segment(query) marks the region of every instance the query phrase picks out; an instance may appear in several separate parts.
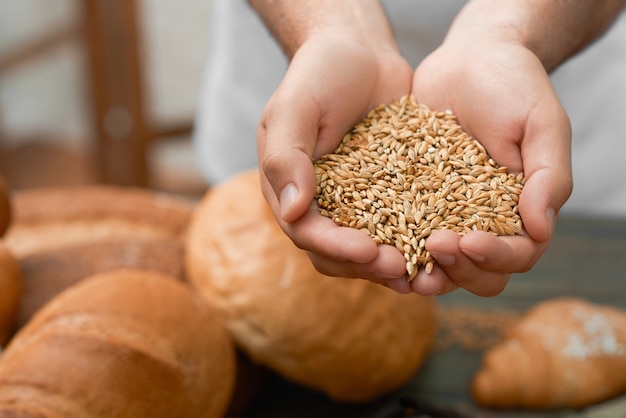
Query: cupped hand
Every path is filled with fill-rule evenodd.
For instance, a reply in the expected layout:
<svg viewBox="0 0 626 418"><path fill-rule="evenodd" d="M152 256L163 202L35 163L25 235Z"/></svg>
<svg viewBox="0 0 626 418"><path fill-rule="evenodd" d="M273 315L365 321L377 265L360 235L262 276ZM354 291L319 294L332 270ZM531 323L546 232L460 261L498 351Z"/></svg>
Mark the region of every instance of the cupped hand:
<svg viewBox="0 0 626 418"><path fill-rule="evenodd" d="M326 153L333 152L343 137L373 106L391 101L409 93L413 72L410 66L395 49L375 49L368 44L341 34L316 35L307 40L296 52L280 85L266 106L261 119L257 137L261 182L264 195L282 229L297 246L307 251L317 270L331 276L364 278L388 286L388 279L396 279L395 290L410 292L410 287L403 280L405 273L405 258L393 246L376 245L366 233L351 228L339 227L331 220L320 215L314 203L316 184L313 161Z"/></svg>
<svg viewBox="0 0 626 418"><path fill-rule="evenodd" d="M432 235L427 241L426 246L438 263L430 275L422 271L411 284L413 291L424 294L443 294L460 287L482 296L493 296L502 292L512 273L528 271L546 249L553 232L556 215L571 193L572 183L570 152L571 130L569 120L551 85L549 78L542 64L532 52L516 42L490 40L486 36L479 39L452 39L445 42L419 65L415 72L412 91L417 100L436 110L451 110L465 130L483 144L490 155L498 164L508 167L512 172L524 172L526 182L520 198L519 207L525 233L519 236L497 237L485 232L471 232L462 237L450 231L441 231Z"/></svg>

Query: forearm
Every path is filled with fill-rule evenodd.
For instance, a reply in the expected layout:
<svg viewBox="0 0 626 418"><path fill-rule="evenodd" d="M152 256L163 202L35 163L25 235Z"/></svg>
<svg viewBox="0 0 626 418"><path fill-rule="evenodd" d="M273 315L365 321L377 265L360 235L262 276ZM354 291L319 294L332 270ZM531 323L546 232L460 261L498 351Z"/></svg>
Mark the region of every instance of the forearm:
<svg viewBox="0 0 626 418"><path fill-rule="evenodd" d="M609 27L626 4L626 0L533 0L513 1L491 0L472 0L460 13L451 28L449 37L459 37L471 40L475 37L496 36L503 40L518 42L534 52L549 72L598 38Z"/></svg>
<svg viewBox="0 0 626 418"><path fill-rule="evenodd" d="M398 49L382 6L377 0L248 0L250 4L256 11L275 38L287 56L291 58L302 44L310 37L320 33L327 33L346 34L359 41L373 48L392 49Z"/></svg>

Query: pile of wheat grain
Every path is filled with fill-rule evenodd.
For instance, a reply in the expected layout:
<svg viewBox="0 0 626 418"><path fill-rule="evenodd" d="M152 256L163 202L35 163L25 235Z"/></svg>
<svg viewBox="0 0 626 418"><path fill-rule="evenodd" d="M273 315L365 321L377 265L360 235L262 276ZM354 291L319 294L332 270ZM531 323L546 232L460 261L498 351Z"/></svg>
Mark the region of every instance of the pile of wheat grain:
<svg viewBox="0 0 626 418"><path fill-rule="evenodd" d="M483 230L498 235L522 234L522 224L518 209L518 200L524 184L523 173L513 174L493 161L479 142L463 130L452 113L431 111L427 106L417 103L412 96L406 96L398 101L376 107L346 135L334 153L325 155L315 162L317 182L316 200L321 214L332 219L339 225L360 229L368 233L376 243L393 245L404 254L409 281L413 279L422 265L429 274L435 261L425 248L425 241L434 230L449 229L463 234L473 230Z"/></svg>

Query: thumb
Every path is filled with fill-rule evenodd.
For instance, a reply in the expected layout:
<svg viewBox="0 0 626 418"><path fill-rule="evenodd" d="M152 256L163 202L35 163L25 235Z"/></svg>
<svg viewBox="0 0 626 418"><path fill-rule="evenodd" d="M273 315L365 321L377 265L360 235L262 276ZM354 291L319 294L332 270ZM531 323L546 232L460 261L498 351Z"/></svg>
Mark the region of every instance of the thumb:
<svg viewBox="0 0 626 418"><path fill-rule="evenodd" d="M273 195L269 200L275 214L280 216L281 220L288 223L294 222L305 214L314 198L316 183L314 171L310 157L304 152L296 148L285 148L279 153L270 153L265 159L261 160L262 174L271 188ZM267 191L264 191L267 199Z"/></svg>
<svg viewBox="0 0 626 418"><path fill-rule="evenodd" d="M316 180L312 160L318 129L315 122L317 119L302 101L290 101L298 104L291 106L288 113L282 112L273 98L269 103L262 117L257 136L258 156L261 177L265 179L263 187L263 191L276 217L287 223L293 222L305 214L314 198L316 189Z"/></svg>
<svg viewBox="0 0 626 418"><path fill-rule="evenodd" d="M521 150L524 163L526 182L520 197L519 208L524 225L531 238L539 242L545 242L549 240L554 228L554 219L560 209L570 196L573 186L571 162L571 126L568 118L563 108L553 104L552 106L536 107L529 117Z"/></svg>

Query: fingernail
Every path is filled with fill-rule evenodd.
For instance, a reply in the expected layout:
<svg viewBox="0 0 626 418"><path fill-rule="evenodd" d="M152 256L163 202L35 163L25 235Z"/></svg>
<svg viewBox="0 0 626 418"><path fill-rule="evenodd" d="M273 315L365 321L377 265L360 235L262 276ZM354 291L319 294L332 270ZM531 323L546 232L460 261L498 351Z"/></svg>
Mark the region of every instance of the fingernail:
<svg viewBox="0 0 626 418"><path fill-rule="evenodd" d="M386 282L388 287L395 291L399 293L406 294L411 293L412 291L410 283L407 280L405 276L400 278L388 279Z"/></svg>
<svg viewBox="0 0 626 418"><path fill-rule="evenodd" d="M431 255L435 258L438 264L445 266L453 265L454 264L456 260L454 255L452 254L442 253L438 252L434 252L430 251Z"/></svg>
<svg viewBox="0 0 626 418"><path fill-rule="evenodd" d="M281 217L285 217L288 212L294 203L297 199L298 195L298 188L292 183L288 183L282 190L280 194L279 202L281 214Z"/></svg>

